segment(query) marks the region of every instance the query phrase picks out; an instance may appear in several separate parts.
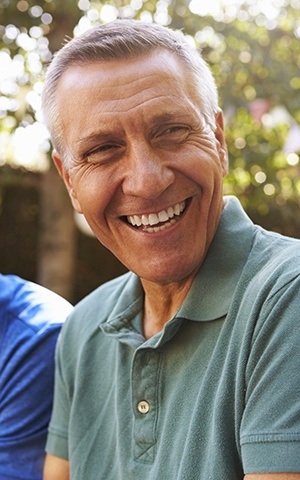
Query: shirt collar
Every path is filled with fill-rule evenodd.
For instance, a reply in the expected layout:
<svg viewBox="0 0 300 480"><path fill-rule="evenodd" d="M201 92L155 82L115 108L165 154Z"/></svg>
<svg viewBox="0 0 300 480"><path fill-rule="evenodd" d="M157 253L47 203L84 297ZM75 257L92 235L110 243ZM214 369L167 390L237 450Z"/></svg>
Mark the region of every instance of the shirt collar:
<svg viewBox="0 0 300 480"><path fill-rule="evenodd" d="M220 318L227 314L240 276L252 246L254 231L254 226L243 210L238 200L234 197L229 197L224 198L225 204L218 228L205 260L200 269L185 300L172 321L167 323L172 324L181 318L198 321L208 321ZM108 334L113 334L122 330L126 336L126 329L132 330L131 320L141 311L143 304L143 290L139 278L134 274L130 273L126 275L127 280L105 324L100 328Z"/></svg>
<svg viewBox="0 0 300 480"><path fill-rule="evenodd" d="M251 220L247 217L238 200L234 197L229 196L224 198L225 204L219 225L213 241L210 247L207 255L194 281L188 294L176 315L177 318L184 318L192 320L204 321L208 321L223 317L227 314L240 276L246 262L253 243L254 230L254 226Z"/></svg>

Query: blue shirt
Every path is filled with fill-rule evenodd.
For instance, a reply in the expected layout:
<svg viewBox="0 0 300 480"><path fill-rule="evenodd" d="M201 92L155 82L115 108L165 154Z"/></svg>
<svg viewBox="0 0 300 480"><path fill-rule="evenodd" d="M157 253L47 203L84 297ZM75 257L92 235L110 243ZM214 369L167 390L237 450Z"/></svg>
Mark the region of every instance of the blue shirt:
<svg viewBox="0 0 300 480"><path fill-rule="evenodd" d="M47 289L13 275L0 275L0 476L1 480L17 479L41 480L45 453L44 449L47 429L52 406L53 388L54 352L57 339L62 323L71 310L71 305L65 300Z"/></svg>

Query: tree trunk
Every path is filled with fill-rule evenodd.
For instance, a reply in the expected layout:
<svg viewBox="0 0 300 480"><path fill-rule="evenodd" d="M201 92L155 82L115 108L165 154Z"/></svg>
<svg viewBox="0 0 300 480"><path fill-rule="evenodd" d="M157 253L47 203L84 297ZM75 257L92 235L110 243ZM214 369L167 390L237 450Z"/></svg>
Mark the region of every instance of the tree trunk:
<svg viewBox="0 0 300 480"><path fill-rule="evenodd" d="M38 282L56 292L71 301L73 298L73 280L75 272L76 238L76 230L74 222L73 208L64 185L52 163L50 169L44 174L41 189L41 227L39 243ZM66 36L72 37L74 28L82 14L77 5L73 2L69 0L59 4L59 8L57 8L52 12L53 20L48 37L50 51L55 52L60 49Z"/></svg>
<svg viewBox="0 0 300 480"><path fill-rule="evenodd" d="M41 214L40 225L37 279L39 283L52 290L71 301L73 297L73 278L75 270L76 238L76 230L74 222L73 208L65 187L55 168L51 165L50 169L42 176L41 191Z"/></svg>

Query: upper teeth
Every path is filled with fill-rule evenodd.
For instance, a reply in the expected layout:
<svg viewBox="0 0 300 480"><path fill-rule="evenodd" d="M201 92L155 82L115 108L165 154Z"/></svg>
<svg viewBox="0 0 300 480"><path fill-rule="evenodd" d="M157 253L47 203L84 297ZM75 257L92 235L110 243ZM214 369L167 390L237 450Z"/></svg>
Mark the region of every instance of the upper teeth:
<svg viewBox="0 0 300 480"><path fill-rule="evenodd" d="M146 226L150 225L151 226L156 225L163 222L167 222L175 216L179 216L181 212L185 209L186 203L182 202L175 205L176 206L169 207L165 210L163 210L157 213L152 213L148 215L147 214L139 215L128 216L127 218L128 222L134 226L142 226L140 225Z"/></svg>

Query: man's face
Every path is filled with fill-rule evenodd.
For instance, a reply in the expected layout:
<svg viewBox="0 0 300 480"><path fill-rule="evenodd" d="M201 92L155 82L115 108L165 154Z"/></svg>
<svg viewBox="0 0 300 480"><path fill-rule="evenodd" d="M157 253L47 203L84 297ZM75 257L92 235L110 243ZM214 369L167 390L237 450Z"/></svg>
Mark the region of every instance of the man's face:
<svg viewBox="0 0 300 480"><path fill-rule="evenodd" d="M92 63L85 66L74 66L69 68L60 81L57 94L62 125L64 148L70 163L69 170L64 169L61 157L54 151L54 160L67 186L75 209L84 215L98 239L128 268L145 280L162 284L185 281L193 276L203 261L216 230L222 210L222 178L227 169L226 154L221 115L216 116L218 125L215 133L205 124L196 93L189 80L189 74L177 57L164 50L157 50L151 54L134 59Z"/></svg>

